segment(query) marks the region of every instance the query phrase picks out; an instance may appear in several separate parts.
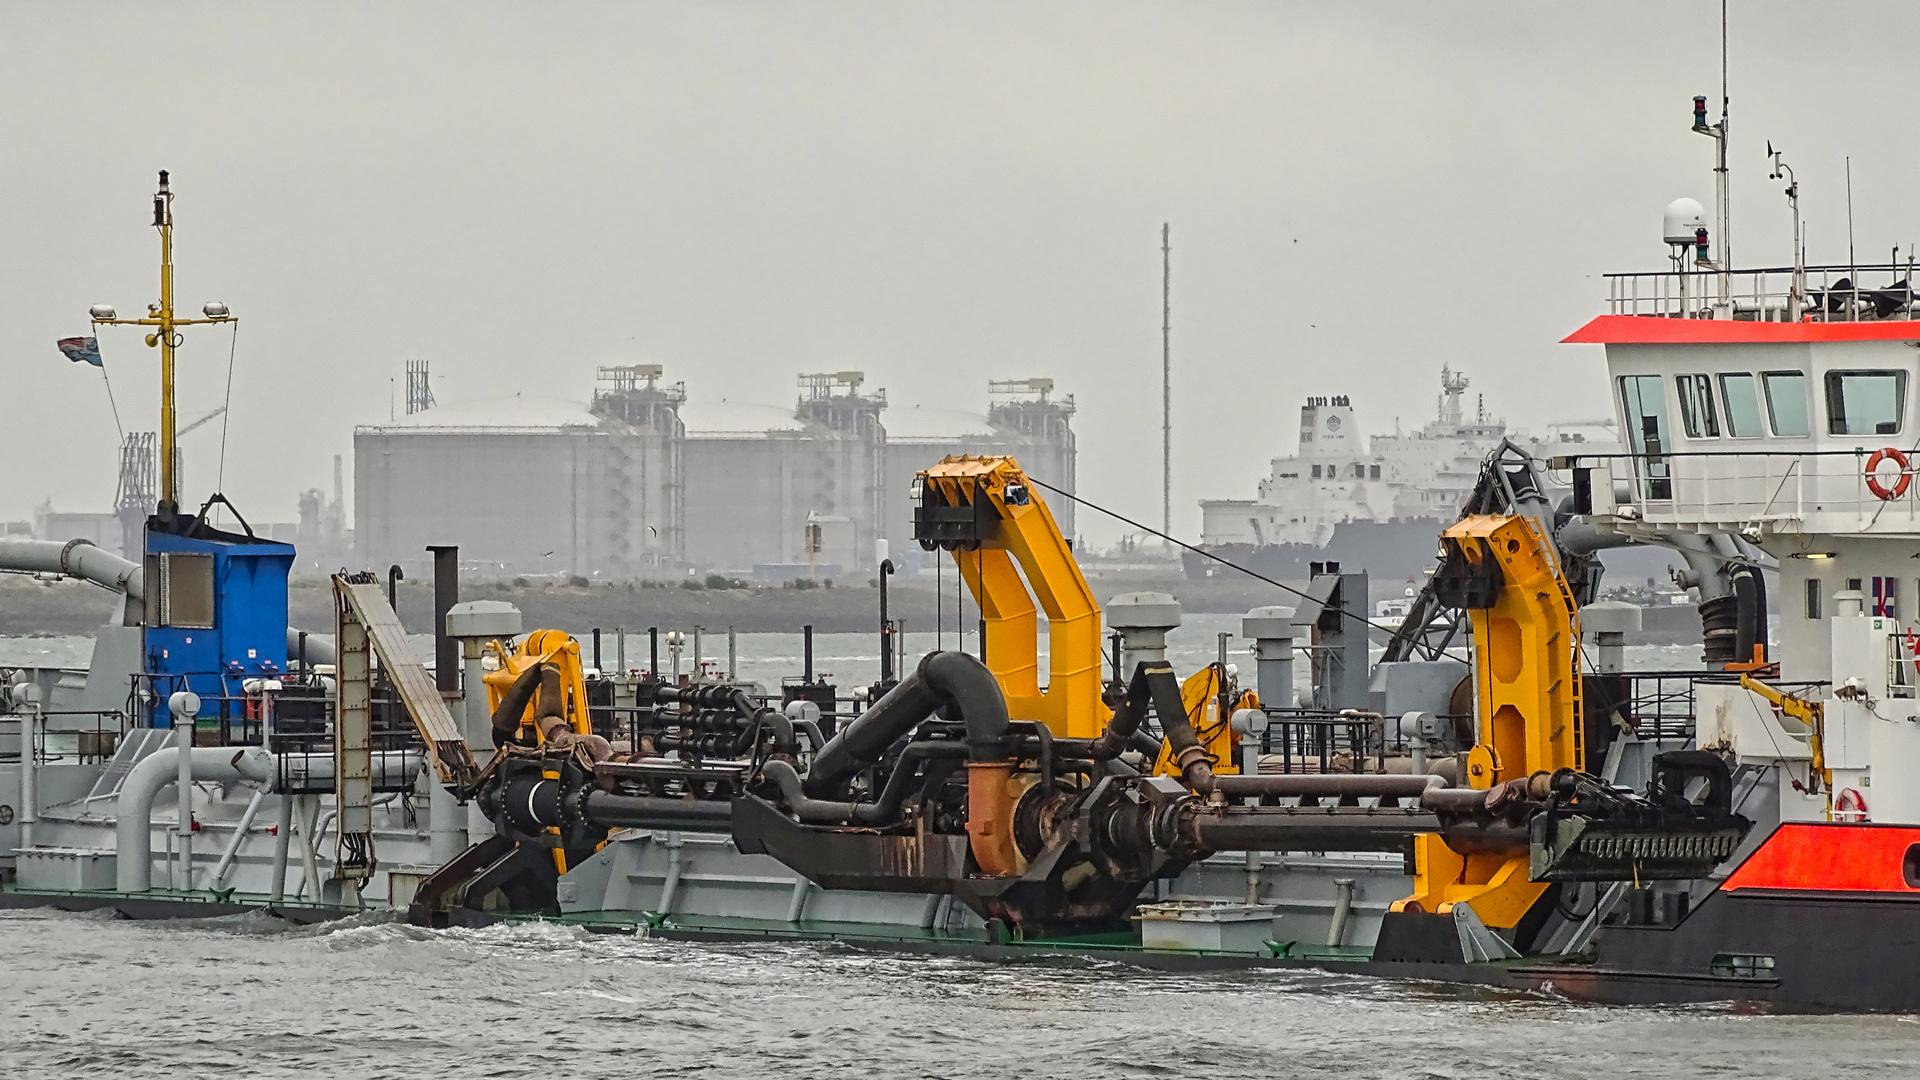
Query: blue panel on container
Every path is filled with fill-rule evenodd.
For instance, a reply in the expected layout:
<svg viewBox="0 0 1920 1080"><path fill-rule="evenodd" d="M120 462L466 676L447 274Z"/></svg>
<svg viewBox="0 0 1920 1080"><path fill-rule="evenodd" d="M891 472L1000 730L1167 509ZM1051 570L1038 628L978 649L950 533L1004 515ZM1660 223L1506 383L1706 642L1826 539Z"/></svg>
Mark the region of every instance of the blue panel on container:
<svg viewBox="0 0 1920 1080"><path fill-rule="evenodd" d="M166 695L187 688L202 697L201 717L240 720L242 684L248 678L281 676L286 673L287 577L296 550L291 545L218 531L201 525L184 534L148 529L145 546L149 557L181 552L211 556L213 576L212 627L164 626L156 561L150 558L147 577L147 624L144 635L147 670L153 678L153 725L167 727Z"/></svg>

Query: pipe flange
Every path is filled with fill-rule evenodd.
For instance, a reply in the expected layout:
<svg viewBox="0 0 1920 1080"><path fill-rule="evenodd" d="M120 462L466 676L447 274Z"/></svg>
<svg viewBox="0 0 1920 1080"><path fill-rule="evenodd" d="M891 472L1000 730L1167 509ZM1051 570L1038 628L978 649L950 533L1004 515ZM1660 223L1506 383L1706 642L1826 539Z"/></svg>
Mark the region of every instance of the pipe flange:
<svg viewBox="0 0 1920 1080"><path fill-rule="evenodd" d="M59 559L62 572L70 577L78 577L82 576L78 568L70 563L70 554L79 547L94 547L93 542L87 539L77 537L70 540L62 547Z"/></svg>

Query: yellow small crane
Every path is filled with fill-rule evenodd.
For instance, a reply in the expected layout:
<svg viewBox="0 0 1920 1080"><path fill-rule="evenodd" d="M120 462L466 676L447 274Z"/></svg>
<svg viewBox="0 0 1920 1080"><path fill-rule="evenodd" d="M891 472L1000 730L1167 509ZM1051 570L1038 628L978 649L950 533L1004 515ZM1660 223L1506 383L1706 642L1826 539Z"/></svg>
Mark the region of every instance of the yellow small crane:
<svg viewBox="0 0 1920 1080"><path fill-rule="evenodd" d="M1809 730L1810 762L1810 794L1827 794L1831 814L1831 776L1826 767L1823 748L1824 728L1824 704L1795 696L1743 673L1740 680L1741 687L1765 699L1781 714L1805 724Z"/></svg>

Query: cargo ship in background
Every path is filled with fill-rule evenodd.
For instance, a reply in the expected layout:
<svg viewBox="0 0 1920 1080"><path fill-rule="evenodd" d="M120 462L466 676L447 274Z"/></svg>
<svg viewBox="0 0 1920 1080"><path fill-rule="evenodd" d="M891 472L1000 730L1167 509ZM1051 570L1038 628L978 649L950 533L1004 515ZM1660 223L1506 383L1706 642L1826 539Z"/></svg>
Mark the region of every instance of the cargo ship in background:
<svg viewBox="0 0 1920 1080"><path fill-rule="evenodd" d="M1477 401L1470 416L1464 399L1471 383L1465 374L1443 365L1435 417L1416 431L1366 437L1350 396L1310 396L1300 409L1298 451L1292 456L1275 458L1254 499L1203 500L1200 551L1184 553L1184 572L1195 579L1235 573L1208 554L1265 576L1289 581L1307 579L1314 563L1334 562L1345 568L1367 571L1376 582L1418 581L1433 565L1440 532L1457 518L1488 456L1508 439L1539 460L1579 452L1609 452L1619 449L1612 419L1550 426L1544 438L1512 432Z"/></svg>

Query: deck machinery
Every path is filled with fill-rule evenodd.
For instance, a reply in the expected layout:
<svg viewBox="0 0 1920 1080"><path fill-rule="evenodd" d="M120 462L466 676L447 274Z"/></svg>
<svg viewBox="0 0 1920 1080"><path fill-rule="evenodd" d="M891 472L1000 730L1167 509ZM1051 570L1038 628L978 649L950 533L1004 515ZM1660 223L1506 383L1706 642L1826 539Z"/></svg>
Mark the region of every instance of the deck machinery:
<svg viewBox="0 0 1920 1080"><path fill-rule="evenodd" d="M1732 851L1746 825L1728 806L1724 768L1703 757L1666 760L1666 786L1635 795L1582 772L1576 611L1553 549L1526 515L1469 517L1447 533L1446 588L1474 618L1482 740L1471 751L1462 788L1430 775L1238 775L1233 714L1258 702L1215 672L1185 686L1165 661L1140 662L1122 681L1103 682L1097 604L1046 504L1011 458L950 457L919 476L915 534L926 548L952 554L986 621L984 656L935 651L827 740L736 686L647 682L624 751L592 731L561 636L535 633L489 679L496 756L471 791L499 829L422 886L412 917L436 926L504 908L555 912L562 874L594 858L617 828L725 830L741 853L770 855L821 888L952 896L1001 932L1028 940L1125 929L1143 888L1219 851L1402 851L1412 842L1420 876L1399 914L1456 921L1471 906L1484 926L1512 928L1536 907L1550 880L1701 875ZM1038 677L1038 616L1050 623L1050 680ZM1684 791L1692 777L1708 779L1701 801Z"/></svg>
<svg viewBox="0 0 1920 1080"><path fill-rule="evenodd" d="M1802 269L1781 295L1756 271L1751 294L1700 307L1703 281L1681 281L1619 290L1615 309L1568 340L1603 344L1629 452L1567 459L1571 503L1549 508L1524 463L1491 460L1465 515L1442 536L1443 560L1388 655L1434 656L1467 627L1473 704L1449 770L1240 774L1240 719L1263 708L1218 664L1185 680L1154 659L1102 680L1098 606L1036 487L1010 458L949 457L919 477L914 535L928 549L952 554L987 623L981 655L936 651L827 737L802 700L776 710L751 686L639 678L624 703L596 713L577 642L555 630L519 637L517 618L467 620L467 726L457 725L370 574L336 577L338 660L332 693L283 641L285 549L178 512L170 479L140 567L75 545L0 542L4 568L86 576L127 594L126 624L103 635L94 662L139 721L111 764L21 765L16 877L0 901L223 913L235 864L272 865L272 905L282 910L295 808L313 911L337 913L382 875L394 904L410 871L391 852L424 839L405 798L427 781L435 836L458 836L456 799L482 811L481 842L434 857L412 898L411 917L433 925L552 913L669 916L676 889L702 887L683 852L697 842L738 867L725 902L792 886L784 917L758 920L754 933L798 932L810 902L859 919L934 900L922 922L953 949L1125 930L1147 887L1200 869L1218 852L1405 853L1411 880L1366 950L1308 958L1341 969L1542 987L1611 1000L1745 999L1848 1008L1920 1008L1912 941L1920 889L1920 640L1909 613L1920 495L1904 433L1920 331L1905 282L1867 293L1846 282L1810 292ZM1610 542L1660 542L1688 554L1690 582L1712 596L1707 651L1724 669L1688 679L1689 726L1668 750L1659 732L1642 739L1579 654L1581 607L1595 583L1584 556ZM153 798L177 763L177 891L151 889ZM5 693L30 748L44 736L44 685L17 681ZM1777 561L1787 599L1778 652L1769 657L1760 559ZM92 874L118 857L119 887L19 888L29 872ZM633 898L633 861L644 840L666 856L658 901ZM170 265L149 320L94 319L152 325L171 373ZM190 848L204 808L231 838L217 865ZM410 746L378 749L381 712L405 714ZM315 842L335 823L336 853L323 884ZM217 699L217 731L200 732L192 699ZM270 839L250 823L274 799L282 816ZM1051 627L1048 679L1037 663L1040 615ZM156 216L166 250L172 219L164 182ZM39 780L66 792L41 815ZM1325 606L1319 621L1363 618L1349 607ZM258 784L243 812L228 797ZM299 684L270 677L293 661Z"/></svg>

